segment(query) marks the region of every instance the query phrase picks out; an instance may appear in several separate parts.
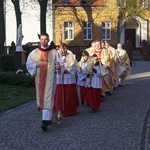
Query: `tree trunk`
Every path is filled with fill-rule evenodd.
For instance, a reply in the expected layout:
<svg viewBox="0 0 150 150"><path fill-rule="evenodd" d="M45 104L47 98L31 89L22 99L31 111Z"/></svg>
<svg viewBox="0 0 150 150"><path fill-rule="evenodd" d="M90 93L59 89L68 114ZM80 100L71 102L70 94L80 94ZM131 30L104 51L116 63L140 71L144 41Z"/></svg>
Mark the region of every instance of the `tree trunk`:
<svg viewBox="0 0 150 150"><path fill-rule="evenodd" d="M12 4L13 3L15 11L16 16L16 20L17 28L18 30L19 25L22 24L21 14L22 14L20 10L20 1L18 0L11 0ZM16 31L17 31L17 30L16 29Z"/></svg>
<svg viewBox="0 0 150 150"><path fill-rule="evenodd" d="M3 54L5 40L6 36L5 29L5 19L4 14L5 16L4 11L4 0L1 0L0 3L0 55Z"/></svg>
<svg viewBox="0 0 150 150"><path fill-rule="evenodd" d="M40 31L41 33L46 32L46 15L47 5L47 1L49 0L38 0L38 1L40 5Z"/></svg>

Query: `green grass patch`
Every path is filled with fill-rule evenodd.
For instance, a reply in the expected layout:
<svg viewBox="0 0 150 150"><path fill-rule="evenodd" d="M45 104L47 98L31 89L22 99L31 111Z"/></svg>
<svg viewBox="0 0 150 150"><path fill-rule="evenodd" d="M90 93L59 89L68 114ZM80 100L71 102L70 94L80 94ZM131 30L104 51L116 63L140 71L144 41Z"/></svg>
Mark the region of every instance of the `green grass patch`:
<svg viewBox="0 0 150 150"><path fill-rule="evenodd" d="M35 99L35 89L33 88L29 88L21 87L17 86L7 85L0 84L0 113L1 113L14 108L19 106L28 102L34 101Z"/></svg>

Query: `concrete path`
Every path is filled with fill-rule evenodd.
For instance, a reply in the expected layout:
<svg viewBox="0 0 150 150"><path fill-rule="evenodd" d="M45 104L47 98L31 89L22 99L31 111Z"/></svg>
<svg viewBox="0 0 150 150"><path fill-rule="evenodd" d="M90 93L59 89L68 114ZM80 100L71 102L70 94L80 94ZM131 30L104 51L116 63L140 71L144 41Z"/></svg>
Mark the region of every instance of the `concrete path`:
<svg viewBox="0 0 150 150"><path fill-rule="evenodd" d="M41 113L36 113L36 103L32 102L15 109L9 111L5 113L0 115L0 150L150 150L150 61L134 61L132 68L132 73L126 80L126 84L124 87L120 87L111 93L114 95L105 97L105 101L101 103L100 111L96 113L92 114L89 113L89 108L80 105L78 109L78 115L70 117L65 117L60 125L58 125L54 117L53 124L49 127L47 132L43 132L40 127L41 125Z"/></svg>

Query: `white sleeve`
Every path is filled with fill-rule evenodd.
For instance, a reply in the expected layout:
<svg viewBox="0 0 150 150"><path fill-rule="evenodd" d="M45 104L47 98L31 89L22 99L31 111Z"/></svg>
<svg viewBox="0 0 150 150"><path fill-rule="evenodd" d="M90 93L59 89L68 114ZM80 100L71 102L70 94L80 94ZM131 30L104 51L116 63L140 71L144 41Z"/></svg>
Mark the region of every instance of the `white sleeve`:
<svg viewBox="0 0 150 150"><path fill-rule="evenodd" d="M61 67L60 70L59 74L63 74L65 70L64 60L61 58L63 58L57 51L56 56L56 62L59 62Z"/></svg>
<svg viewBox="0 0 150 150"><path fill-rule="evenodd" d="M33 76L36 72L37 68L36 67L36 63L34 61L35 54L33 53L36 51L33 50L28 56L26 63L26 67L31 76Z"/></svg>
<svg viewBox="0 0 150 150"><path fill-rule="evenodd" d="M70 72L70 74L74 75L76 73L77 69L77 65L75 64L69 68L66 69Z"/></svg>

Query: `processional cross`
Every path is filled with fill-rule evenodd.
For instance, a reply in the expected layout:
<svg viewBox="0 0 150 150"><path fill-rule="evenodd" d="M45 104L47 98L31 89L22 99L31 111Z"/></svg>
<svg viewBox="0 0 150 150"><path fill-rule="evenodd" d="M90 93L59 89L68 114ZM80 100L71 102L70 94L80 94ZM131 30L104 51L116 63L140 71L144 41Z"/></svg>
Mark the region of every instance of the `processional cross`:
<svg viewBox="0 0 150 150"><path fill-rule="evenodd" d="M59 30L55 30L54 32L58 32L60 37L59 41L60 39L59 43L60 41L60 45L62 45L62 37L65 31L66 31L68 30L64 30L61 24L59 27ZM63 73L62 75L62 110L64 111L65 108L64 103L64 85L63 87L64 82L63 77ZM62 117L61 110L59 110L57 114L56 118L58 122L59 125L61 121L63 116Z"/></svg>
<svg viewBox="0 0 150 150"><path fill-rule="evenodd" d="M63 25L60 25L59 30L55 30L54 32L58 32L60 37L59 41L60 43L61 46L62 44L62 39L65 31L66 31L68 30L64 30L62 26Z"/></svg>

